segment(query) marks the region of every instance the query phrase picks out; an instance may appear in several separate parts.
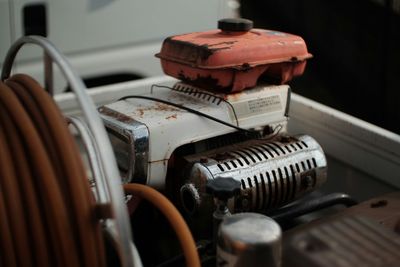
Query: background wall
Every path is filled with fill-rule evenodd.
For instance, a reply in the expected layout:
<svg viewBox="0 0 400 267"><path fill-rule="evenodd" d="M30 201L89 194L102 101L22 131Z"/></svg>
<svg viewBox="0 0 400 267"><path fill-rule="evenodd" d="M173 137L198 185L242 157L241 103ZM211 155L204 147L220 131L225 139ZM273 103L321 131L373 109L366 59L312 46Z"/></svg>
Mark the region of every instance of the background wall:
<svg viewBox="0 0 400 267"><path fill-rule="evenodd" d="M154 55L160 51L162 41L169 36L188 32L199 31L216 28L218 19L235 15L238 7L235 0L170 0L166 1L158 0L8 0L0 0L0 68L8 47L17 39L23 35L38 34L47 36L67 57L72 65L86 81L89 86L98 86L103 84L163 74L159 61ZM22 72L30 74L41 82L43 76L42 51L36 47L24 47L18 57L14 72ZM61 75L56 70L55 75L55 87L57 94L65 91L67 87Z"/></svg>
<svg viewBox="0 0 400 267"><path fill-rule="evenodd" d="M295 80L291 83L293 91L397 133L400 133L400 0L377 0L373 1L359 0L348 1L344 0L331 1L313 0L266 0L262 1L241 1L241 16L254 20L256 27L274 29L294 33L302 36L308 44L309 50L314 56L308 63L305 75Z"/></svg>

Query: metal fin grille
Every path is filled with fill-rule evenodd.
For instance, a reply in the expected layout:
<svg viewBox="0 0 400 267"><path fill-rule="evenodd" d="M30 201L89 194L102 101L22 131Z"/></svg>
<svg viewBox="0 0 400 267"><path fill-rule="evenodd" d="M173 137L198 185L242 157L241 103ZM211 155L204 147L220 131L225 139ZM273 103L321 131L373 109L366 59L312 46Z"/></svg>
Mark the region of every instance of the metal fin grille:
<svg viewBox="0 0 400 267"><path fill-rule="evenodd" d="M176 83L173 87L175 90L186 94L203 100L219 105L223 100L221 98L210 93L204 92L200 90L195 87L185 84L181 83Z"/></svg>
<svg viewBox="0 0 400 267"><path fill-rule="evenodd" d="M221 171L226 171L254 164L278 157L280 157L294 153L298 151L306 149L309 146L303 141L300 141L286 145L278 144L277 142L263 143L251 146L247 148L240 149L227 153L232 159L228 161L224 161L223 163L216 164ZM316 162L314 158L305 160L307 162L300 162L303 171L308 170L316 166ZM297 172L300 172L300 167L296 166ZM314 166L312 166L311 161L312 161Z"/></svg>
<svg viewBox="0 0 400 267"><path fill-rule="evenodd" d="M189 180L198 186L199 190L203 192L207 180L219 177L231 177L241 183L241 194L235 198L234 207L236 212L251 211L269 211L292 201L313 190L326 180L326 158L320 146L312 137L304 135L293 137L278 137L272 141L259 139L246 141L242 143L225 147L188 158L188 162L193 162Z"/></svg>
<svg viewBox="0 0 400 267"><path fill-rule="evenodd" d="M273 141L267 140L256 140L248 141L230 148L221 153L213 154L207 158L212 159L207 166L210 173L215 177L221 176L226 177L232 177L241 182L242 192L242 197L247 199L249 203L247 207L243 207L243 211L271 210L294 200L300 196L316 187L318 181L320 182L326 179L325 175L318 176L315 170L326 168L326 160L322 150L316 141L308 136L300 136L300 138L279 138Z"/></svg>
<svg viewBox="0 0 400 267"><path fill-rule="evenodd" d="M241 185L243 190L255 188L256 193L255 202L255 208L259 210L268 209L291 201L295 199L296 191L298 186L298 182L295 175L297 174L311 170L317 167L315 157L295 164L291 164L288 166L279 167L271 172L267 171L254 176L241 179ZM314 182L313 186L315 186Z"/></svg>

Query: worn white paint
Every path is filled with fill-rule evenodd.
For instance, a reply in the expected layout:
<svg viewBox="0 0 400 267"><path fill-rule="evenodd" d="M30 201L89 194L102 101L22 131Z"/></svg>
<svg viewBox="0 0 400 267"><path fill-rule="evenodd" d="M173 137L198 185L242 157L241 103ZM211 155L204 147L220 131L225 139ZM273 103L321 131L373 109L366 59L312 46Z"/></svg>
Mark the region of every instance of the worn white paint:
<svg viewBox="0 0 400 267"><path fill-rule="evenodd" d="M339 160L378 179L400 188L400 136L396 134L354 117L321 104L296 94L292 95L291 109L289 114L290 118L288 125L288 131L292 133L306 133L314 137L321 145L326 153Z"/></svg>

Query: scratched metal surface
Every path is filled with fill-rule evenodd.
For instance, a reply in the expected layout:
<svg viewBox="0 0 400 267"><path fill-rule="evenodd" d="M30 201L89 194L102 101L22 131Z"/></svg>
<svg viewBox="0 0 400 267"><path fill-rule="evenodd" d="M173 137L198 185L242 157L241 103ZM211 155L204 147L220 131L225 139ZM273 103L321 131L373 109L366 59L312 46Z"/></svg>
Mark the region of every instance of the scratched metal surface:
<svg viewBox="0 0 400 267"><path fill-rule="evenodd" d="M340 191L347 192L354 195L357 199L361 200L400 188L400 163L399 156L400 150L400 137L395 134L338 111L297 95L293 94L292 98L289 125L289 130L293 133L305 133L315 137L322 146L328 157L328 181L325 188L327 192ZM159 84L172 85L178 80L166 76L162 76L96 88L89 91L97 106L112 102L126 94L137 93L144 93L151 84ZM73 94L62 94L55 97L63 110L68 114L78 114Z"/></svg>

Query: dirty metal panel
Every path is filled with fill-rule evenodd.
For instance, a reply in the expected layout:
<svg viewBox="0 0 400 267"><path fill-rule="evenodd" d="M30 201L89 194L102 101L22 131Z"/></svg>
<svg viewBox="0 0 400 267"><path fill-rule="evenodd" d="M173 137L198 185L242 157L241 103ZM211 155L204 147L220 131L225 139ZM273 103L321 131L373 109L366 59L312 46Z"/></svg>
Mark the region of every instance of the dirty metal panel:
<svg viewBox="0 0 400 267"><path fill-rule="evenodd" d="M261 76L265 76L274 83L282 84L292 79L292 77L301 75L304 71L307 59L311 57L304 41L301 37L285 33L259 29L253 29L248 31L236 32L216 30L192 33L169 37L164 42L160 53L155 56L161 58L162 68L166 74L203 88L214 91L237 92L247 88L254 87Z"/></svg>
<svg viewBox="0 0 400 267"><path fill-rule="evenodd" d="M149 155L148 160L149 166L147 182L153 186L160 187L164 185L167 169L167 161L175 149L182 145L233 132L235 129L170 105L146 99L129 98L105 106L106 107L143 124L149 129ZM146 96L164 100L196 110L215 118L246 129L280 124L283 129L287 123L286 108L288 103L289 87L285 85L281 86L261 86L245 93L239 93L234 97L218 101L213 101L202 90L180 84L180 89L174 88L174 90L156 87L144 96ZM269 109L262 112L254 106L255 99L270 99ZM243 107L247 105L249 110L245 113L242 109L235 117L233 113L238 103Z"/></svg>
<svg viewBox="0 0 400 267"><path fill-rule="evenodd" d="M400 262L400 235L367 218L356 216L343 216L330 220L326 220L322 223L315 225L293 235L289 238L285 239L283 256L284 266L288 266L295 267L299 266L322 267L334 267L338 266L342 267L363 266L386 267L392 267L399 266Z"/></svg>

